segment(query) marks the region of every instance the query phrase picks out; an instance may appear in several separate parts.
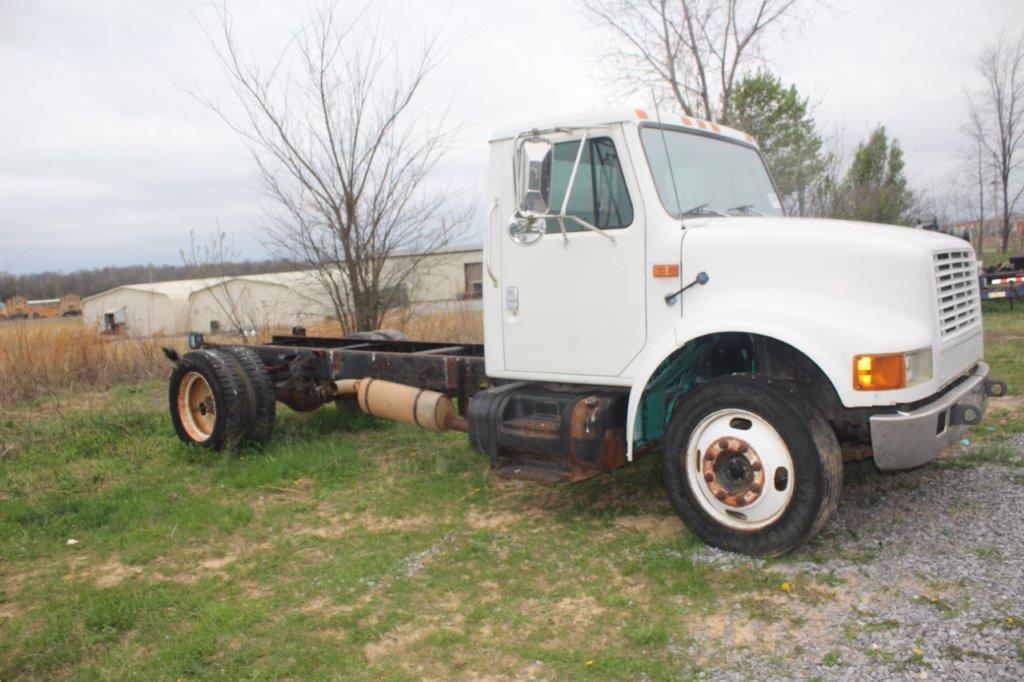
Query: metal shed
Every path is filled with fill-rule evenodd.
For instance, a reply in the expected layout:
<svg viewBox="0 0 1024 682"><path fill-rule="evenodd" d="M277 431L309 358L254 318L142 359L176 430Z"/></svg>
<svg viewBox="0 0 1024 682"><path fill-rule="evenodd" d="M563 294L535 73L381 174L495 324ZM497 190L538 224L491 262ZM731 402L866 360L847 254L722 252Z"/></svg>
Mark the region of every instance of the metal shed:
<svg viewBox="0 0 1024 682"><path fill-rule="evenodd" d="M214 282L193 292L190 297L190 330L214 333L235 331L240 328L258 329L270 326L285 327L316 324L333 313L330 301L321 285L312 272L294 272L239 276L220 282Z"/></svg>
<svg viewBox="0 0 1024 682"><path fill-rule="evenodd" d="M179 334L188 330L189 322L190 294L197 289L210 285L213 280L182 280L177 281L143 284L123 285L82 300L83 322L95 326L106 332L126 334L132 336L153 336Z"/></svg>
<svg viewBox="0 0 1024 682"><path fill-rule="evenodd" d="M191 294L190 330L213 333L230 332L246 328L287 327L312 325L335 315L334 307L314 271L296 271L281 273L237 276L196 290ZM441 303L478 299L482 288L482 252L478 247L437 252L423 256L395 256L384 267L404 267L403 259L418 258L415 274L404 281L401 292L396 292L396 300L415 309L426 310Z"/></svg>
<svg viewBox="0 0 1024 682"><path fill-rule="evenodd" d="M124 285L84 299L82 305L84 322L106 331L138 336L174 335L192 331L232 333L242 328L286 327L315 324L335 314L334 307L313 271L297 271L280 273L186 280L159 283ZM459 305L478 306L483 276L482 251L478 246L421 255L397 255L384 268L402 268L408 264L407 259L418 259L414 275L405 280L395 297L401 304L423 312L450 301L464 301Z"/></svg>

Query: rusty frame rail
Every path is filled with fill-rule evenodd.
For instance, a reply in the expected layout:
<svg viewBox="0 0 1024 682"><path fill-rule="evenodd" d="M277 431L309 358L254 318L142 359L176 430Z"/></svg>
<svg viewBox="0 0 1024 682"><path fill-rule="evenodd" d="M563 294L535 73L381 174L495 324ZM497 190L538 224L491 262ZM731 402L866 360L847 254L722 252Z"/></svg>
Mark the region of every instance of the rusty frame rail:
<svg viewBox="0 0 1024 682"><path fill-rule="evenodd" d="M460 415L464 415L470 396L490 386L484 367L483 345L403 341L371 341L289 335L272 337L271 343L251 346L271 374L278 400L299 411L311 411L334 399L329 390L334 381L346 379L376 378L444 393L455 400Z"/></svg>

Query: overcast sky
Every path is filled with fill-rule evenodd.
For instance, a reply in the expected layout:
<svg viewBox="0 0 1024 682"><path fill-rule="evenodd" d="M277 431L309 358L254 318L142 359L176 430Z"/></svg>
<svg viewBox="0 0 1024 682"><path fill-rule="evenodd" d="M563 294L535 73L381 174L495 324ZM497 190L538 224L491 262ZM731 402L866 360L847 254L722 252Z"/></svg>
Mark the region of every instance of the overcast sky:
<svg viewBox="0 0 1024 682"><path fill-rule="evenodd" d="M196 89L215 97L226 86L185 3L172 0L0 0L0 270L27 272L138 263L177 263L191 233L225 229L242 257L265 258L258 240L261 208L250 161L236 135L187 93ZM956 167L965 117L964 88L976 89L975 63L983 47L1001 29L1024 31L1024 0L836 0L766 49L771 68L814 100L820 127L850 149L880 122L902 142L914 189L942 193ZM621 95L603 86L592 63L595 35L569 0L382 2L377 5L388 21L402 20L405 34L413 36L444 21L455 36L454 51L430 83L427 97L454 104L473 124L466 129L443 171L482 194L489 131L525 120L623 102ZM237 19L240 42L260 57L287 38L307 3L261 0L229 3ZM195 11L204 18L204 5L194 4Z"/></svg>

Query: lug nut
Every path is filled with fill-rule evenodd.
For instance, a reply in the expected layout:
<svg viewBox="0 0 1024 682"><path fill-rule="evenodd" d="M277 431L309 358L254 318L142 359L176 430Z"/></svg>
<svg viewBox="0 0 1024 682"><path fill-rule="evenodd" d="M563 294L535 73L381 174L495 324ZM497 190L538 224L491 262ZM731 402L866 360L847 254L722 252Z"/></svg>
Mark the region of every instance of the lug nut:
<svg viewBox="0 0 1024 682"><path fill-rule="evenodd" d="M714 474L710 473L705 473L704 476L706 482L710 483L714 481Z"/></svg>
<svg viewBox="0 0 1024 682"><path fill-rule="evenodd" d="M750 464L752 471L757 472L762 470L762 465L760 461L755 461Z"/></svg>
<svg viewBox="0 0 1024 682"><path fill-rule="evenodd" d="M718 500L723 501L725 500L727 496L725 492L720 490L719 491L715 493L715 496Z"/></svg>

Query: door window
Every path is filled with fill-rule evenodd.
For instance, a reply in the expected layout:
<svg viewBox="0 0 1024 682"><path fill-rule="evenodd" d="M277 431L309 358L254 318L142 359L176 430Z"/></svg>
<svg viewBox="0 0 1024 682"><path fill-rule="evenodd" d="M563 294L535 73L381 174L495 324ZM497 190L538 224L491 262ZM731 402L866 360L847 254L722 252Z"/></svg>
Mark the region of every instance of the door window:
<svg viewBox="0 0 1024 682"><path fill-rule="evenodd" d="M615 145L609 137L587 139L567 207L566 213L576 216L601 229L613 229L626 227L633 222L633 210ZM550 213L556 213L560 211L581 141L577 140L555 144L545 164L546 168ZM578 232L586 229L573 221L565 220L565 232ZM547 233L561 232L558 219L547 219Z"/></svg>

